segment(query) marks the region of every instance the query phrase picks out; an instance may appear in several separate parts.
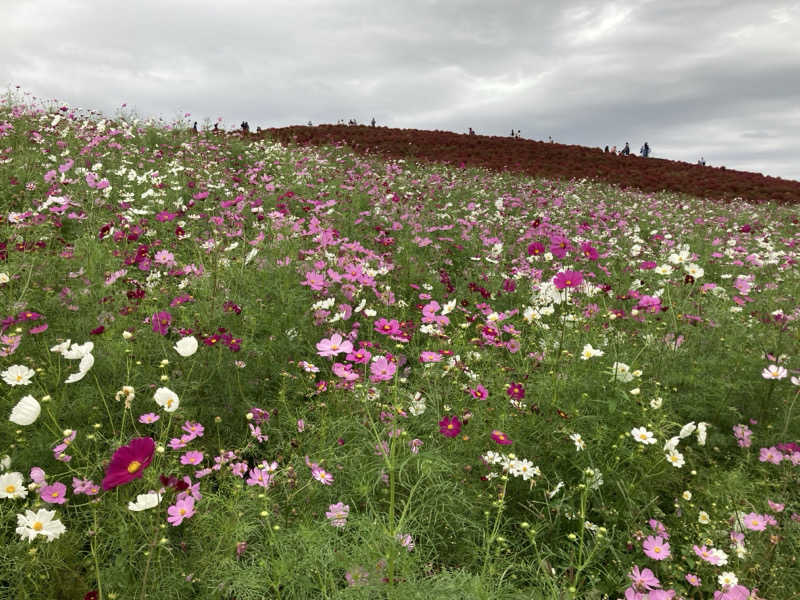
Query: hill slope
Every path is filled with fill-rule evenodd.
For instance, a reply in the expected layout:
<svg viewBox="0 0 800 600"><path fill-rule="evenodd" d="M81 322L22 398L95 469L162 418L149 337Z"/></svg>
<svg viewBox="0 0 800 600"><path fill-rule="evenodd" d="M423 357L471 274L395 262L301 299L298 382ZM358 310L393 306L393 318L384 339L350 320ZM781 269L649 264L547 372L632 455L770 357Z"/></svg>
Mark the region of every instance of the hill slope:
<svg viewBox="0 0 800 600"><path fill-rule="evenodd" d="M705 198L729 200L738 198L755 203L770 201L787 204L800 203L800 182L718 167L703 166L664 159L614 155L595 148L504 137L459 134L451 132L364 126L320 125L316 126L295 126L262 130L261 134L283 142L314 145L343 142L360 152L374 152L393 158L414 158L466 166L481 166L496 170L511 170L539 177L570 179L593 178L626 187L634 187L646 192L668 190Z"/></svg>

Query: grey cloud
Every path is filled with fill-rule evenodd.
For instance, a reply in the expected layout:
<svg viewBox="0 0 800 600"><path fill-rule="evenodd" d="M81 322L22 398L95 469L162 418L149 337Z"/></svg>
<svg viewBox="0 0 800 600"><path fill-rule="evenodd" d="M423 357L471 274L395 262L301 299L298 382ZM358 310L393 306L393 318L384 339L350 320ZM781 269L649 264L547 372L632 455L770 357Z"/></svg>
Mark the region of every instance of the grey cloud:
<svg viewBox="0 0 800 600"><path fill-rule="evenodd" d="M112 113L125 101L144 116L176 117L188 111L198 120L222 118L230 125L246 119L253 125L271 126L354 118L364 123L374 115L383 125L465 131L470 127L481 133L504 135L513 127L529 137L593 146L631 143L636 150L646 138L659 156L694 162L701 154L716 164L800 179L800 166L789 157L800 156L800 77L800 3L789 1L760 2L711 0L538 2L523 0L497 2L416 0L398 2L336 1L206 2L142 0L126 3L95 0L33 1L3 4L0 15L0 83L19 85L37 94Z"/></svg>

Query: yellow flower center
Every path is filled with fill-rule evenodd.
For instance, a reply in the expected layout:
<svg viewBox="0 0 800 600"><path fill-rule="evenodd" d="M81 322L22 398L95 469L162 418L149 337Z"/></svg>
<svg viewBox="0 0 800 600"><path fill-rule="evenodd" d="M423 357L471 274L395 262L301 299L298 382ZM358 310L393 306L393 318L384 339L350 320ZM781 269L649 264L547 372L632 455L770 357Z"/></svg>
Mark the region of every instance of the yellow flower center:
<svg viewBox="0 0 800 600"><path fill-rule="evenodd" d="M51 493L51 497L53 498L57 498L59 495L60 494L56 491L55 491Z"/></svg>
<svg viewBox="0 0 800 600"><path fill-rule="evenodd" d="M132 474L139 470L141 466L141 462L135 460L130 462L127 468L127 471L131 474Z"/></svg>
<svg viewBox="0 0 800 600"><path fill-rule="evenodd" d="M43 525L40 521L36 521L32 526L32 528L36 531L40 531L43 529Z"/></svg>
<svg viewBox="0 0 800 600"><path fill-rule="evenodd" d="M10 494L12 494L16 491L16 487L12 484L11 484L6 487L6 492Z"/></svg>
<svg viewBox="0 0 800 600"><path fill-rule="evenodd" d="M186 509L182 508L179 510L179 514L182 516L186 514Z"/></svg>
<svg viewBox="0 0 800 600"><path fill-rule="evenodd" d="M22 380L22 376L18 374L17 376L16 374L16 381L19 382Z"/></svg>

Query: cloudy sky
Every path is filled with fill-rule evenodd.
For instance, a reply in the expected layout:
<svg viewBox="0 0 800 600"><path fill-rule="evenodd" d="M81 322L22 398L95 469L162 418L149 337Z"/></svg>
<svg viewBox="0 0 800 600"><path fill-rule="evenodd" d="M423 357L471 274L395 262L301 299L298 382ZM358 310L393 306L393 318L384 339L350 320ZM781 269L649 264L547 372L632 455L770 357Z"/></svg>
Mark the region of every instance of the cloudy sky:
<svg viewBox="0 0 800 600"><path fill-rule="evenodd" d="M0 85L19 86L39 98L50 98L113 115L124 102L141 116L159 116L171 120L188 112L201 123L222 117L227 128L247 120L252 128L355 119L395 127L465 131L471 126L480 134L507 135L512 128L521 130L523 137L591 146L630 144L635 151L648 140L654 156L694 162L703 155L709 164L800 180L800 1L738 0L598 1L504 0L215 0L1 0L0 5Z"/></svg>

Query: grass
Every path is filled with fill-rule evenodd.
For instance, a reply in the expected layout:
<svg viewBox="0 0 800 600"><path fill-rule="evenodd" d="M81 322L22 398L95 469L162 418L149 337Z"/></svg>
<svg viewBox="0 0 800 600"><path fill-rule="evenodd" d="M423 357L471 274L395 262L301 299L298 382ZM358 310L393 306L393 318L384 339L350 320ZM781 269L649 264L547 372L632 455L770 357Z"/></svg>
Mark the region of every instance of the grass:
<svg viewBox="0 0 800 600"><path fill-rule="evenodd" d="M763 459L777 445L800 441L795 402L798 395L798 229L789 206L718 203L672 194L642 194L588 181L548 181L478 170L357 156L343 147L287 147L269 141L191 132L186 123L157 124L121 114L114 120L57 106L24 105L9 97L0 109L0 262L2 406L7 416L28 395L41 407L38 419L20 409L0 424L0 479L0 598L423 598L615 598L624 596L632 568L649 569L675 597L702 598L741 591L723 583L732 572L747 591L772 600L796 597L800 496L797 489L799 455L786 445L777 464ZM113 455L134 438L152 438L156 450L129 482L88 495L79 490L104 481ZM41 513L24 528L19 519L44 508L60 522L49 541ZM325 514L338 502L349 507L345 525L336 528ZM150 509L131 511L128 504L149 491L161 501ZM710 564L693 547L724 550L727 563ZM159 387L175 393L178 407L158 405ZM642 549L655 541L669 557L653 561ZM350 340L354 350L326 357L324 349ZM197 351L177 353L175 344L192 336ZM703 579L699 588L687 583L687 572ZM646 599L642 586L627 593Z"/></svg>

